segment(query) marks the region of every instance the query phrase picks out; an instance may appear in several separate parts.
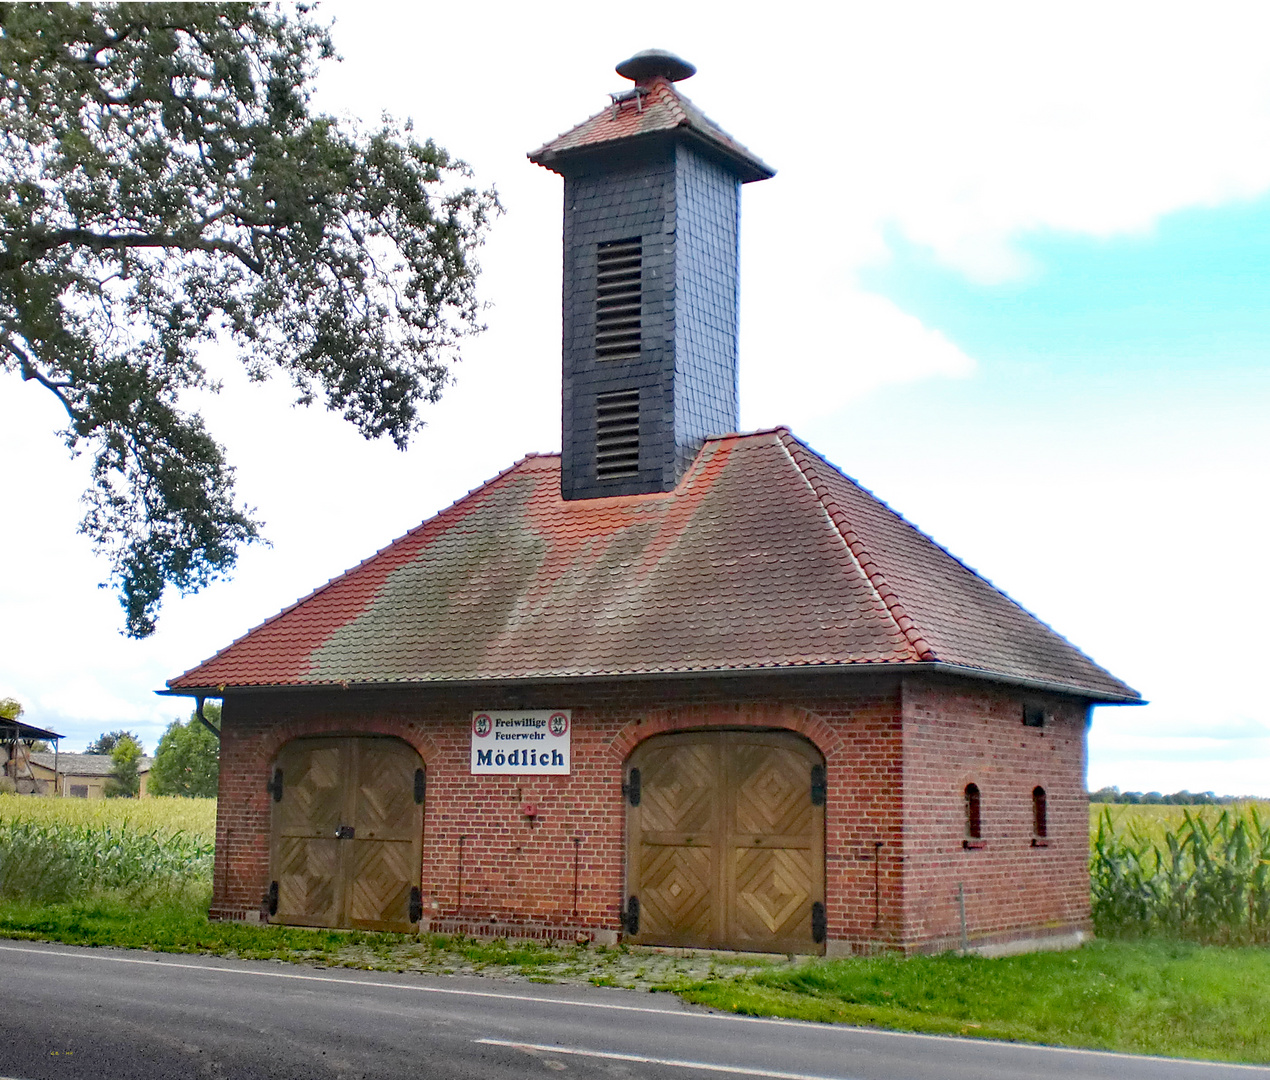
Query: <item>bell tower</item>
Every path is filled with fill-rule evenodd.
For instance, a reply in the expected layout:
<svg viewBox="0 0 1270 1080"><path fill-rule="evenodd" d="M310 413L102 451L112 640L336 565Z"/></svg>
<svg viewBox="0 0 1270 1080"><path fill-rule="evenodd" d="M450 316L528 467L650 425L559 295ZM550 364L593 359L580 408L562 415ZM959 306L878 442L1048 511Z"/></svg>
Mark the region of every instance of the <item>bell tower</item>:
<svg viewBox="0 0 1270 1080"><path fill-rule="evenodd" d="M634 86L612 95L604 110L528 156L564 178L562 497L578 499L673 490L706 437L738 428L737 370L740 185L774 176L773 170L697 110L676 88L696 68L669 52L648 49L619 64L616 70Z"/></svg>

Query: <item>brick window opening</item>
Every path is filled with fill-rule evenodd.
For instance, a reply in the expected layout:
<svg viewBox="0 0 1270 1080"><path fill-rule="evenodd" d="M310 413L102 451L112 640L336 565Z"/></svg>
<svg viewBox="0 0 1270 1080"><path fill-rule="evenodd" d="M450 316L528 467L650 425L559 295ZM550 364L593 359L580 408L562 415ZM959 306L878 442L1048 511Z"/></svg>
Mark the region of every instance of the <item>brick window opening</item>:
<svg viewBox="0 0 1270 1080"><path fill-rule="evenodd" d="M970 782L964 789L965 824L966 846L982 846L981 809L981 801L980 790L976 784Z"/></svg>
<svg viewBox="0 0 1270 1080"><path fill-rule="evenodd" d="M1033 846L1048 846L1047 833L1047 797L1045 789L1037 785L1032 792L1033 828Z"/></svg>
<svg viewBox="0 0 1270 1080"><path fill-rule="evenodd" d="M69 787L70 796L76 798L88 798L88 785L73 785Z"/></svg>
<svg viewBox="0 0 1270 1080"><path fill-rule="evenodd" d="M596 440L596 474L598 479L618 478L637 475L639 466L639 390L635 389L597 395Z"/></svg>
<svg viewBox="0 0 1270 1080"><path fill-rule="evenodd" d="M632 238L598 245L595 348L596 360L638 361L641 348L642 264L642 239Z"/></svg>
<svg viewBox="0 0 1270 1080"><path fill-rule="evenodd" d="M1039 706L1024 704L1023 711L1022 721L1025 726L1037 728L1044 728L1046 715L1044 709Z"/></svg>

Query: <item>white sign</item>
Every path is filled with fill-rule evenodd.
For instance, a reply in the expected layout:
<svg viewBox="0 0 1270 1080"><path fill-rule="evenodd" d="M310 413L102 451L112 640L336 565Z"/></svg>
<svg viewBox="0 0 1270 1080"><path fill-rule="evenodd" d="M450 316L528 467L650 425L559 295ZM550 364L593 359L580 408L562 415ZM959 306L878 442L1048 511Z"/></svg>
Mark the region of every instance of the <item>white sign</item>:
<svg viewBox="0 0 1270 1080"><path fill-rule="evenodd" d="M543 774L566 775L570 774L571 715L569 710L530 710L511 712L478 711L473 713L471 728L471 774Z"/></svg>

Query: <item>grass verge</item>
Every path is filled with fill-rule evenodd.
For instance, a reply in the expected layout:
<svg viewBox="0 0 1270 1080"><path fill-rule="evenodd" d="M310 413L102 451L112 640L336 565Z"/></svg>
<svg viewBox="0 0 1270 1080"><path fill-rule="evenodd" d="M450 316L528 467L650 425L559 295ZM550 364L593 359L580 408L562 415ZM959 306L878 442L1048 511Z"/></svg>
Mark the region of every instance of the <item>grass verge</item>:
<svg viewBox="0 0 1270 1080"><path fill-rule="evenodd" d="M1178 942L1095 942L1075 952L1034 954L992 960L951 955L903 959L887 956L811 963L797 969L763 972L730 981L714 980L678 990L687 1001L743 1013L1119 1051L1253 1063L1270 1063L1270 950L1253 947L1217 947Z"/></svg>
<svg viewBox="0 0 1270 1080"><path fill-rule="evenodd" d="M776 956L758 963L702 954L687 956L636 949L553 946L536 942L476 941L459 937L345 932L211 922L202 914L206 895L141 904L127 894L107 894L90 901L54 904L0 903L0 937L340 966L372 970L508 975L537 982L581 982L675 992L690 1002L739 1013L1120 1051L1270 1064L1270 949L1153 941L1097 942L1075 952L1036 954L992 960L949 955L903 959L891 956L825 961L792 961Z"/></svg>

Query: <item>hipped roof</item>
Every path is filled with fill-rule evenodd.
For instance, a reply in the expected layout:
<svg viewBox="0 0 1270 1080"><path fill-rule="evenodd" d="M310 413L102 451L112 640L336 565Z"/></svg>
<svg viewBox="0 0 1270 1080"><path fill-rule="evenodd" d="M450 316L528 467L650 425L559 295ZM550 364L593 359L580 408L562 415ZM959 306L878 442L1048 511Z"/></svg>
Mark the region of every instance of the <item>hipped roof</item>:
<svg viewBox="0 0 1270 1080"><path fill-rule="evenodd" d="M596 153L617 148L620 144L676 134L694 141L710 152L725 159L743 183L766 179L776 174L774 170L705 115L665 77L655 77L630 92L627 100L615 103L528 155L531 161L557 172L567 172L569 163Z"/></svg>
<svg viewBox="0 0 1270 1080"><path fill-rule="evenodd" d="M270 619L203 663L168 683L173 693L220 692L228 688L374 685L592 678L770 670L943 670L1067 692L1096 701L1137 702L1137 694L783 429L709 439L674 492L570 501L560 498L559 456L528 456L367 560Z"/></svg>

